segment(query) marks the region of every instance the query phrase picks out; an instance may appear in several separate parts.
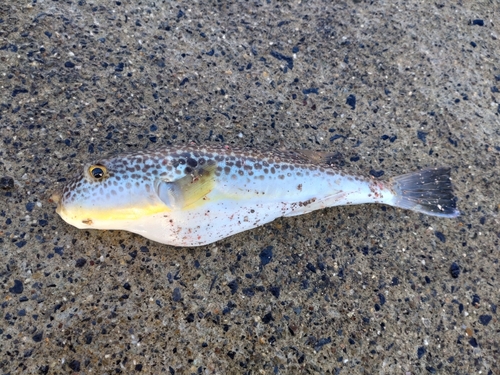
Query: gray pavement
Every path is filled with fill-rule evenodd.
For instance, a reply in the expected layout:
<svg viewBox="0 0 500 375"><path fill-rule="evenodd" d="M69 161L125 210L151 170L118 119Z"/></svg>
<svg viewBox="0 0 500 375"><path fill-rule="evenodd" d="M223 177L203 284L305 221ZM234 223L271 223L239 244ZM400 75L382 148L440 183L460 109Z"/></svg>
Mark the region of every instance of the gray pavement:
<svg viewBox="0 0 500 375"><path fill-rule="evenodd" d="M500 42L499 3L494 1L292 1L58 1L1 1L0 6L0 179L0 374L132 374L500 374L499 266ZM451 221L377 205L333 208L275 222L202 248L172 248L126 232L81 231L60 220L49 197L78 166L113 152L153 148L160 144L182 145L189 142L269 149L279 147L340 152L347 169L384 178L429 166L450 165L462 216Z"/></svg>

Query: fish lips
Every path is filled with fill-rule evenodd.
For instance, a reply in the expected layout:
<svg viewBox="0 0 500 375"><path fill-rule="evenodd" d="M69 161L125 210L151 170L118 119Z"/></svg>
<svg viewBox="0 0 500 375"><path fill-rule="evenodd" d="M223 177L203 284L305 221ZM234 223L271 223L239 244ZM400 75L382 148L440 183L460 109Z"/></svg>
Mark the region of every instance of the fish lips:
<svg viewBox="0 0 500 375"><path fill-rule="evenodd" d="M57 204L56 213L60 214L61 210L61 201L62 197L61 193L57 192L55 192L50 196L49 201L50 201Z"/></svg>

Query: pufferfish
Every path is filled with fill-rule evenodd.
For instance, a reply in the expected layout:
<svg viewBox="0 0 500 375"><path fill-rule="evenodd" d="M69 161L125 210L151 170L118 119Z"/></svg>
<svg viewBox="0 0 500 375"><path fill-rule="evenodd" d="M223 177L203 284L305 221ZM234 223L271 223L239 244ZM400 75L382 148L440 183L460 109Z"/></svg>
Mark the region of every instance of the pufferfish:
<svg viewBox="0 0 500 375"><path fill-rule="evenodd" d="M67 181L60 193L53 194L52 198L58 205L56 212L68 223L81 229L126 230L164 244L176 246L199 246L209 244L230 236L268 223L279 217L290 217L333 206L372 203L379 203L440 217L453 218L459 215L450 177L450 169L444 167L430 168L388 179L384 181L348 173L332 164L333 154L310 151L291 151L242 149L220 146L190 146L176 147L164 146L151 151L139 151L108 157L78 168L75 176Z"/></svg>

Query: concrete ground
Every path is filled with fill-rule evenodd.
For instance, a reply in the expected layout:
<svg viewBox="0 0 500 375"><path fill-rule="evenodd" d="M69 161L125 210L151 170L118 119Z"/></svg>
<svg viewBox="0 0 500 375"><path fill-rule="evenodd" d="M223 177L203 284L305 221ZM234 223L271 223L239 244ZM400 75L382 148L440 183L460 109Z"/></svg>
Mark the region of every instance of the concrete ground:
<svg viewBox="0 0 500 375"><path fill-rule="evenodd" d="M498 1L276 1L181 1L25 0L0 3L0 312L0 374L113 374L118 373L223 374L499 374L499 266L500 40ZM379 205L339 207L277 221L202 248L172 248L126 232L81 231L61 221L48 197L78 166L117 151L150 149L160 144L182 145L192 141L201 144L223 144L263 149L282 148L340 151L348 168L387 177L429 166L450 165L461 215L458 219L441 219Z"/></svg>

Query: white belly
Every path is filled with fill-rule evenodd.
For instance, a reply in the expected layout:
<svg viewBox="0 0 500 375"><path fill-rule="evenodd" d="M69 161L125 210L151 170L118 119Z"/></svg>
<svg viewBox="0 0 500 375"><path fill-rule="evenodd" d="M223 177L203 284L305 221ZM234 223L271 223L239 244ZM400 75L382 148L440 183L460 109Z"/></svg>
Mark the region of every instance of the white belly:
<svg viewBox="0 0 500 375"><path fill-rule="evenodd" d="M126 223L122 223L119 229L124 229L141 235L152 240L176 246L197 246L206 245L237 233L245 231L268 223L279 217L300 215L316 210L331 206L377 202L384 203L393 197L388 191L385 197L373 196L374 185L365 181L356 181L349 177L331 176L323 176L309 180L309 184L297 181L287 181L288 185L279 184L275 185L254 183L243 186L236 190L231 185L231 193L225 185L209 194L203 203L191 208L170 212L161 213Z"/></svg>

